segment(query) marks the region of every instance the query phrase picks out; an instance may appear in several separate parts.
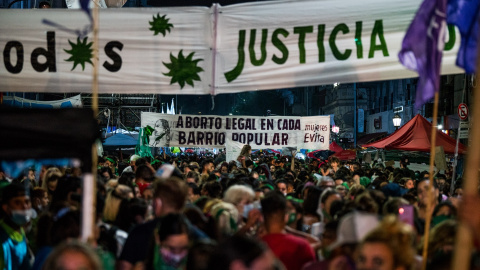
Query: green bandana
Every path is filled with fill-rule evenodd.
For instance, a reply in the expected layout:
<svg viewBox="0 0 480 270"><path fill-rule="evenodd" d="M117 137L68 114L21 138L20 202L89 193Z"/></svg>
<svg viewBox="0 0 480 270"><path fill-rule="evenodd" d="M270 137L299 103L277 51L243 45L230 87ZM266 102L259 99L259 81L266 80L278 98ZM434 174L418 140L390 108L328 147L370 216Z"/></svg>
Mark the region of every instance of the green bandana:
<svg viewBox="0 0 480 270"><path fill-rule="evenodd" d="M262 186L262 188L266 188L264 187L271 189L269 190L274 190L273 186L269 184L266 184Z"/></svg>
<svg viewBox="0 0 480 270"><path fill-rule="evenodd" d="M115 161L112 159L107 157L106 160L110 161L113 165L115 165Z"/></svg>
<svg viewBox="0 0 480 270"><path fill-rule="evenodd" d="M304 201L300 199L295 198L291 196L287 196L286 199L289 200L296 202L300 204L303 204Z"/></svg>
<svg viewBox="0 0 480 270"><path fill-rule="evenodd" d="M287 225L293 224L296 220L296 213L290 213L289 212L288 217Z"/></svg>

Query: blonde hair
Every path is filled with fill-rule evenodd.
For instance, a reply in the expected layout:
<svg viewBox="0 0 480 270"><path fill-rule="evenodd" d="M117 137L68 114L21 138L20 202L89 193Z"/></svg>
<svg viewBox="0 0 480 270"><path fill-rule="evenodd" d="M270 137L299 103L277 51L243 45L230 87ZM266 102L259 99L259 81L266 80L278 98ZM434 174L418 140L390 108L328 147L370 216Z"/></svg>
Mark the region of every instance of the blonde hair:
<svg viewBox="0 0 480 270"><path fill-rule="evenodd" d="M406 269L412 269L415 262L415 251L414 247L415 233L412 226L399 221L397 217L393 215L385 217L379 225L379 226L369 233L365 237L361 243L360 250L365 243L382 243L386 245L391 252L393 259L395 268L403 266Z"/></svg>
<svg viewBox="0 0 480 270"><path fill-rule="evenodd" d="M353 184L349 189L346 198L349 199L353 197L354 200L358 195L359 195L365 191L365 187L363 185L357 184Z"/></svg>
<svg viewBox="0 0 480 270"><path fill-rule="evenodd" d="M114 190L118 185L118 180L116 179L111 179L107 181L105 185L106 191L109 192L112 190Z"/></svg>
<svg viewBox="0 0 480 270"><path fill-rule="evenodd" d="M215 198L216 199L212 199L208 201L207 201L203 209L203 213L209 213L212 208L218 203L222 202L222 200Z"/></svg>
<svg viewBox="0 0 480 270"><path fill-rule="evenodd" d="M62 269L66 266L60 265L62 256L67 253L73 253L82 254L88 261L88 269L97 270L101 270L102 268L100 260L97 255L90 246L87 245L76 240L72 240L61 244L54 249L47 258L44 265L41 269L58 270Z"/></svg>
<svg viewBox="0 0 480 270"><path fill-rule="evenodd" d="M58 168L54 167L50 167L45 173L42 180L42 188L45 188L43 189L48 190L48 188L47 183L51 181L55 181L59 179L64 175L62 173Z"/></svg>
<svg viewBox="0 0 480 270"><path fill-rule="evenodd" d="M209 213L215 220L219 233L223 236L228 236L232 235L237 232L239 215L238 211L235 205L231 203L225 202L219 202L210 209Z"/></svg>
<svg viewBox="0 0 480 270"><path fill-rule="evenodd" d="M231 203L235 205L239 204L243 199L247 199L251 201L255 198L255 194L253 190L249 187L242 185L233 185L226 190L223 200L226 202Z"/></svg>
<svg viewBox="0 0 480 270"><path fill-rule="evenodd" d="M103 219L106 221L110 222L114 222L118 213L119 209L122 199L127 199L131 194L133 195L132 189L126 185L122 185L120 184L114 189L109 192L105 200L105 206L103 212Z"/></svg>
<svg viewBox="0 0 480 270"><path fill-rule="evenodd" d="M245 156L245 157L249 156L249 151L252 149L250 145L246 144L248 145L244 145L239 155L239 157Z"/></svg>

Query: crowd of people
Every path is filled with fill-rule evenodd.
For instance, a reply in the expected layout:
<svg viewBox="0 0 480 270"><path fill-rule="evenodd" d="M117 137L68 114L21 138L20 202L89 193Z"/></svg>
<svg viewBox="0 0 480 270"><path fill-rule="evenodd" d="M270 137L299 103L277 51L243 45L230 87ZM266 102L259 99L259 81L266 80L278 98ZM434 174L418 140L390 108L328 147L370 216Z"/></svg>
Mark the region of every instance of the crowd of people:
<svg viewBox="0 0 480 270"><path fill-rule="evenodd" d="M423 237L428 236L427 269L450 269L453 256L456 231L460 220L469 226L475 239L474 254L471 265L472 269L480 268L477 253L480 241L480 196L464 196L460 178L452 189L450 171L436 172L431 183L429 172L410 171L407 157L403 158L398 169L378 161L370 164L354 161L344 162L333 156L327 160L311 159L303 160L281 155L268 155L261 151L251 155L251 146L245 145L237 159L225 162L225 154L211 155L163 155L152 158L133 155L127 160L121 160L115 155L99 157L96 191L96 223L94 237L86 242L81 241L82 188L81 171L77 168L59 168L45 165L40 173L28 168L22 175L13 177L0 170L1 217L0 222L0 269L196 269L285 269L290 270L313 269L376 269L400 270L419 269L422 263ZM430 230L425 232L425 221L431 218Z"/></svg>

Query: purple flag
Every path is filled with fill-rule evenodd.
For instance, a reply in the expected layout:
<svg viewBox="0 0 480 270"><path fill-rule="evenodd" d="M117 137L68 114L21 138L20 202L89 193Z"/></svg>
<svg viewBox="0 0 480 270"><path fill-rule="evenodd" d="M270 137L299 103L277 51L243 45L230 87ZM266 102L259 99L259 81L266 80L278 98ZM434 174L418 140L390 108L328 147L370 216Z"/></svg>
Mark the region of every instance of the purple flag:
<svg viewBox="0 0 480 270"><path fill-rule="evenodd" d="M476 72L477 50L477 46L479 37L480 5L480 1L476 0L449 0L447 7L447 21L449 24L453 24L457 26L461 34L461 45L458 52L456 65L466 70L464 71L471 74Z"/></svg>
<svg viewBox="0 0 480 270"><path fill-rule="evenodd" d="M419 81L417 87L415 106L416 110L433 97L435 93L439 91L440 73L446 26L446 0L424 0L407 31L402 44L402 48L399 54L399 60L407 68L418 72L419 76Z"/></svg>
<svg viewBox="0 0 480 270"><path fill-rule="evenodd" d="M86 12L91 21L93 20L92 16L90 11L89 4L91 0L80 0L80 5L83 11L84 10Z"/></svg>

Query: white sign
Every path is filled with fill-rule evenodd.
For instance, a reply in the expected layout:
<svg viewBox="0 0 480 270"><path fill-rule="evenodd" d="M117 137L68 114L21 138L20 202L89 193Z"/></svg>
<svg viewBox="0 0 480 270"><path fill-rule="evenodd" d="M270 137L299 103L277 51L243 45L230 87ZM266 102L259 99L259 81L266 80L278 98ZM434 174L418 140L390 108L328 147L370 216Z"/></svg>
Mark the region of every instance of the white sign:
<svg viewBox="0 0 480 270"><path fill-rule="evenodd" d="M414 77L418 77L417 73L408 70L400 64L397 56L406 31L422 0L344 0L323 0L281 1L260 1L222 7L216 4L211 7L189 7L101 9L99 24L99 93L215 94L341 83L388 80ZM92 35L88 18L82 10L43 9L31 10L5 9L0 11L0 49L4 52L0 56L0 89L5 92L91 92L92 82ZM448 36L456 35L454 46L444 53L442 61L442 74L458 74L464 71L454 66L460 42L460 35L452 30ZM86 36L79 37L83 32Z"/></svg>
<svg viewBox="0 0 480 270"><path fill-rule="evenodd" d="M263 149L268 148L277 149L285 147L294 147L298 149L318 149L325 150L329 148L330 122L330 116L296 117L284 117L278 116L264 117L242 116L209 116L187 115L168 115L157 113L141 112L141 124L143 128L149 126L155 129L149 139L151 147L163 147L167 146L217 148L223 148L228 142L251 145L252 149Z"/></svg>
<svg viewBox="0 0 480 270"><path fill-rule="evenodd" d="M239 156L244 145L238 142L235 142L228 138L227 137L226 146L226 161L228 162L232 160L236 160L238 156Z"/></svg>
<svg viewBox="0 0 480 270"><path fill-rule="evenodd" d="M463 129L468 129L469 127L469 122L467 121L460 121L460 128Z"/></svg>
<svg viewBox="0 0 480 270"><path fill-rule="evenodd" d="M462 139L467 139L469 134L469 129L464 129L460 130L459 134L459 138Z"/></svg>

